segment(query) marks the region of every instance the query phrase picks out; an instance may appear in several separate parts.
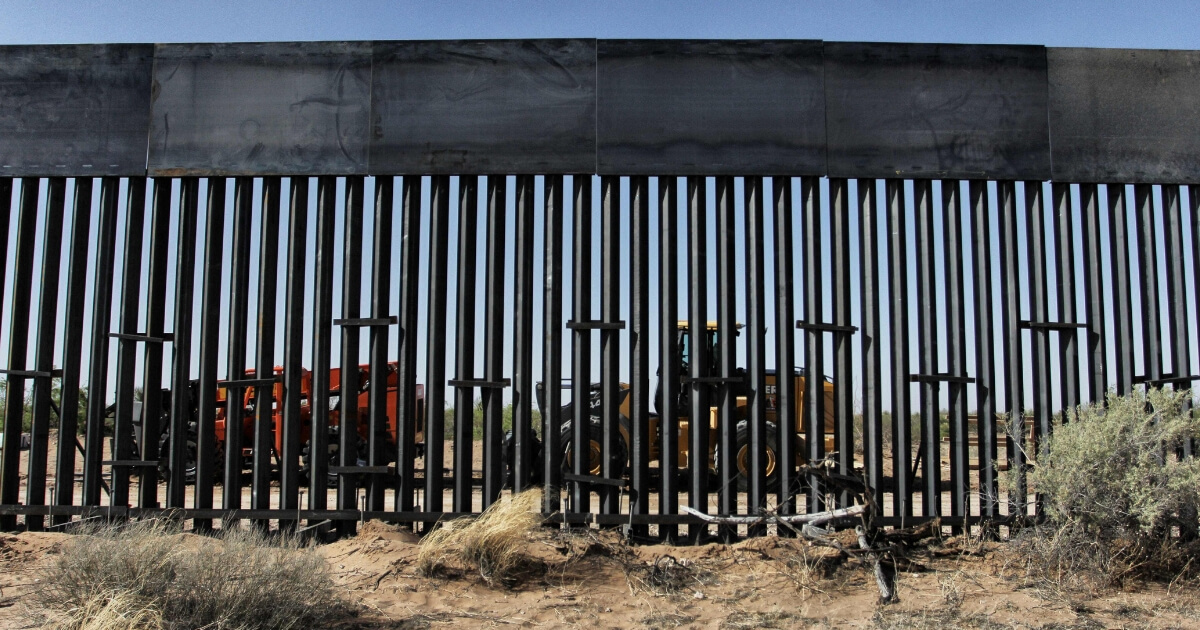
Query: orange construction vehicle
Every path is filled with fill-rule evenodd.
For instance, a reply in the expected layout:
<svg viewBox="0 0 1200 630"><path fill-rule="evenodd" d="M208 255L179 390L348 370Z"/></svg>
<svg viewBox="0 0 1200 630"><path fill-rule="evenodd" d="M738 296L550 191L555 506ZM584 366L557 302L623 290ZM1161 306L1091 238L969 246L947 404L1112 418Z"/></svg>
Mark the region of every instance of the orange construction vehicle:
<svg viewBox="0 0 1200 630"><path fill-rule="evenodd" d="M338 465L338 430L340 422L341 368L331 368L330 373L330 399L328 452L326 458L333 465ZM390 459L396 451L397 434L396 399L398 389L396 362L388 364L386 411L387 415L386 436L383 453ZM306 369L301 374L301 418L302 470L307 470L311 457L309 450L311 425L311 398L313 386L312 372ZM361 386L357 395L358 415L359 453L366 453L369 428L367 421L369 406L369 365L358 365ZM280 380L272 388L272 457L278 467L283 448L283 410L284 386ZM216 442L216 464L214 468L219 476L224 469L224 458L227 430L227 407L226 390L219 387L217 395L217 411L215 424ZM257 395L254 387L247 387L242 394L242 444L254 444ZM163 390L161 424L163 429L160 441L160 472L166 476L169 431L170 390ZM190 484L195 478L195 459L197 439L197 417L189 419L187 444L188 456L185 477ZM416 420L415 440L419 450L424 444L424 387L418 384L416 388ZM140 441L140 408L135 406L135 439ZM243 447L242 451L243 461L248 464L253 462L253 447ZM249 379L256 378L255 371L249 369L244 375ZM284 368L277 366L273 369L276 375L281 375ZM193 394L199 383L193 381L191 386ZM330 476L330 482L336 484L336 476ZM193 404L193 415L198 412Z"/></svg>

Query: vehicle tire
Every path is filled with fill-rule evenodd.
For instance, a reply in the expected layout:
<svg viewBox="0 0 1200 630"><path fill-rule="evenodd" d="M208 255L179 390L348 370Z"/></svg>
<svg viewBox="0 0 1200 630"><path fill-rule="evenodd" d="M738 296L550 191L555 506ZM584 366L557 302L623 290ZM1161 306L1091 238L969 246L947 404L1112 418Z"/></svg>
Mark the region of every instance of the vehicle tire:
<svg viewBox="0 0 1200 630"><path fill-rule="evenodd" d="M585 474L600 476L603 472L602 444L603 440L603 429L599 416L591 416L588 433L589 443L588 450L588 464ZM560 436L560 442L562 455L561 470L565 473L573 473L574 441L574 434L572 422L567 422L562 425ZM613 461L619 477L623 478L628 474L629 466L628 447L623 436L619 436L616 446L616 452L610 455Z"/></svg>
<svg viewBox="0 0 1200 630"><path fill-rule="evenodd" d="M750 428L746 420L738 422L735 438L734 456L737 467L736 487L738 492L745 492L749 490L750 460ZM777 491L780 476L779 471L778 451L779 447L777 426L772 423L767 423L765 432L766 452L766 464L765 487L768 492ZM721 479L721 466L719 444L714 449L714 460L717 471L717 480Z"/></svg>
<svg viewBox="0 0 1200 630"><path fill-rule="evenodd" d="M186 485L194 485L196 478L196 469L197 437L193 431L188 431L187 436L187 442L185 452L184 475L184 481ZM160 479L168 482L171 478L170 459L170 433L164 432L160 438L159 445L160 458L158 467Z"/></svg>
<svg viewBox="0 0 1200 630"><path fill-rule="evenodd" d="M217 445L215 449L213 461L214 479L214 483L223 483L225 472L225 451L222 443ZM191 459L195 459L194 453Z"/></svg>
<svg viewBox="0 0 1200 630"><path fill-rule="evenodd" d="M531 433L530 438L532 445L532 457L529 483L534 486L542 485L544 481L543 444L536 436ZM514 475L513 470L515 463L515 449L514 432L510 430L505 433L503 440L503 453L505 465L503 488L511 488Z"/></svg>
<svg viewBox="0 0 1200 630"><path fill-rule="evenodd" d="M340 433L338 425L329 428L327 442L326 471L332 467L341 466L340 449ZM369 447L367 441L359 435L356 448L358 456L356 466L367 466L367 461L365 456ZM311 442L303 444L301 453L303 470L305 477L309 476L311 469L311 456L310 452ZM340 475L326 472L326 488L337 488ZM360 486L366 479L359 478Z"/></svg>
<svg viewBox="0 0 1200 630"><path fill-rule="evenodd" d="M397 449L396 444L392 442L388 434L385 432L376 435L376 461L383 465L389 465L396 462ZM365 440L360 440L360 453L368 452L369 446Z"/></svg>
<svg viewBox="0 0 1200 630"><path fill-rule="evenodd" d="M329 468L340 465L339 453L340 449L338 427L330 427L327 440L327 451L325 459L326 465L325 488L337 488L339 475L328 472ZM310 441L302 446L301 453L303 472L306 479L310 479L312 468L312 442Z"/></svg>
<svg viewBox="0 0 1200 630"><path fill-rule="evenodd" d="M184 472L184 479L185 485L195 485L197 469L197 449L198 437L194 429L189 429L187 433L185 453ZM160 481L169 481L171 477L170 462L170 444L169 433L163 433L159 442L159 462L158 466ZM214 459L213 482L218 483L223 482L225 463L224 450L222 445L217 445Z"/></svg>

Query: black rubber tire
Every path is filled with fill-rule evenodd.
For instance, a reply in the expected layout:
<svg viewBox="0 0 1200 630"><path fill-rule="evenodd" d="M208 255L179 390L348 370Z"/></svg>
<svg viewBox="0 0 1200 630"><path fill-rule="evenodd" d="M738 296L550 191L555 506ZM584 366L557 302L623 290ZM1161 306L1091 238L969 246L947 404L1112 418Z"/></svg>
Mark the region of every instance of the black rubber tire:
<svg viewBox="0 0 1200 630"><path fill-rule="evenodd" d="M601 447L603 440L603 429L598 416L592 416L589 425L588 437L591 444L589 457L590 471L584 474L601 475L603 471L603 464L601 452ZM560 436L560 446L562 454L561 469L564 473L573 473L573 442L574 434L572 422L567 422L562 425ZM610 456L615 463L620 463L616 466L619 478L625 478L629 471L629 462L628 447L623 436L619 436L616 447L616 452Z"/></svg>
<svg viewBox="0 0 1200 630"><path fill-rule="evenodd" d="M187 442L185 452L184 479L185 485L194 485L196 480L197 464L197 449L198 437L193 429L187 432ZM168 433L162 433L159 444L159 463L158 467L160 481L169 481L171 477L170 464L170 442ZM218 445L214 457L214 470L213 479L214 483L222 483L224 479L225 458L223 446Z"/></svg>
<svg viewBox="0 0 1200 630"><path fill-rule="evenodd" d="M330 467L340 465L339 451L340 451L338 427L334 426L329 428L327 441L326 470ZM304 477L310 481L312 456L311 450L312 442L310 441L302 445L301 455ZM325 488L338 488L338 475L326 472Z"/></svg>
<svg viewBox="0 0 1200 630"><path fill-rule="evenodd" d="M742 420L737 425L734 454L738 467L738 474L736 478L737 492L748 492L749 486L750 438L748 421ZM768 492L777 492L780 476L779 470L780 464L778 457L779 445L778 430L775 424L767 422L765 434L767 474L765 480L765 485ZM719 444L714 449L714 461L718 480L722 479Z"/></svg>
<svg viewBox="0 0 1200 630"><path fill-rule="evenodd" d="M383 465L390 465L396 461L397 449L396 444L390 440L390 436L385 432L376 435L376 461ZM369 447L365 440L360 440L360 453L367 452Z"/></svg>
<svg viewBox="0 0 1200 630"><path fill-rule="evenodd" d="M197 439L194 432L189 431L187 435L186 456L184 479L186 485L194 485L196 478L196 467ZM163 433L159 442L159 452L160 456L158 468L160 479L164 481L169 481L171 477L170 462L170 444L169 433Z"/></svg>
<svg viewBox="0 0 1200 630"><path fill-rule="evenodd" d="M218 444L216 447L213 460L214 464L213 468L214 472L214 483L223 484L225 471L225 453L223 444Z"/></svg>
<svg viewBox="0 0 1200 630"><path fill-rule="evenodd" d="M535 435L531 434L530 438L533 450L529 483L535 486L542 485L544 481L544 445ZM511 488L514 475L513 470L515 463L515 453L514 432L510 430L505 433L503 444L503 452L505 464L505 475L502 488Z"/></svg>
<svg viewBox="0 0 1200 630"><path fill-rule="evenodd" d="M341 466L340 455L340 433L338 425L329 428L327 443L327 456L326 460L327 470L331 467ZM367 461L365 457L369 447L367 440L359 435L356 442L356 449L358 456L356 465L365 466ZM301 453L303 470L307 479L310 469L310 448L311 442L303 444ZM337 488L340 475L326 472L326 488ZM361 487L365 485L367 480L364 476L359 476L357 485ZM379 448L387 448L385 444Z"/></svg>

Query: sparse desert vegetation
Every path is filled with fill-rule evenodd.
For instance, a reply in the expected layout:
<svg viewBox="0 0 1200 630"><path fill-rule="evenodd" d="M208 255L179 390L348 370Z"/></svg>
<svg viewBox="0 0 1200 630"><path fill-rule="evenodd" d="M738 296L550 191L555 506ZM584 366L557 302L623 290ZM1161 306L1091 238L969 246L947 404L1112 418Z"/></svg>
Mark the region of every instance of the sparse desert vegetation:
<svg viewBox="0 0 1200 630"><path fill-rule="evenodd" d="M533 489L498 501L476 518L467 518L441 524L422 539L417 564L421 573L433 577L453 563L460 567L476 572L490 584L510 584L521 567L528 560L525 549L543 520L539 510L543 494L541 490Z"/></svg>
<svg viewBox="0 0 1200 630"><path fill-rule="evenodd" d="M812 539L770 536L735 543L674 546L629 543L616 529L547 527L540 518L540 490L505 497L479 517L438 524L423 535L399 526L367 521L357 536L318 546L238 528L221 535L195 535L163 521L117 524L72 534L26 533L0 536L0 627L67 630L148 629L341 628L347 630L474 627L794 628L1167 628L1200 626L1200 575L1195 531L1200 500L1200 465L1178 454L1200 427L1189 408L1190 394L1151 390L1071 413L1029 457L1029 485L1044 501L1046 518L999 528L1000 539L980 535L980 530L944 539L947 529L928 525L890 532L879 545L895 575L899 601L882 606L867 555L857 552L855 532L843 528Z"/></svg>
<svg viewBox="0 0 1200 630"><path fill-rule="evenodd" d="M271 630L299 627L318 627L324 622L344 617L352 610L334 586L325 559L296 539L282 536L269 539L253 530L232 529L212 538L181 533L173 523L150 521L95 529L72 537L45 570L45 587L35 592L32 599L46 626L66 630L103 630L121 628L152 630L232 629Z"/></svg>
<svg viewBox="0 0 1200 630"><path fill-rule="evenodd" d="M1014 537L1015 549L1024 555L1026 575L1058 587L1078 589L1118 587L1130 581L1179 581L1199 576L1197 530L1200 511L1200 459L1182 456L1184 447L1200 433L1200 421L1191 411L1192 392L1151 389L1124 396L1109 395L1106 405L1083 407L1059 424L1030 459L1029 485L1043 500L1045 520L1020 530Z"/></svg>

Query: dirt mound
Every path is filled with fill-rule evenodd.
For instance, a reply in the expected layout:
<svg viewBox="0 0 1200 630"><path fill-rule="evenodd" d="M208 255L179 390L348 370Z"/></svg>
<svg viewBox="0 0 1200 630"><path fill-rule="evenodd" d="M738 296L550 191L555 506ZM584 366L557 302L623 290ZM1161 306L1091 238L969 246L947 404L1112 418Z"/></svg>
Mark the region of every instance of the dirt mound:
<svg viewBox="0 0 1200 630"><path fill-rule="evenodd" d="M8 565L25 563L39 560L50 554L58 553L64 541L70 540L71 536L67 534L46 532L26 532L19 534L0 534L0 561Z"/></svg>
<svg viewBox="0 0 1200 630"><path fill-rule="evenodd" d="M415 544L420 541L420 537L412 532L409 528L377 520L372 520L364 523L355 539L361 540L366 539L382 539Z"/></svg>
<svg viewBox="0 0 1200 630"><path fill-rule="evenodd" d="M543 570L506 589L488 585L478 575L454 574L431 578L420 575L415 566L415 544L381 538L389 531L374 529L326 548L340 582L371 611L360 622L362 628L494 627L509 626L560 628L914 628L967 627L1023 628L1120 627L1194 627L1200 624L1200 592L1191 587L1177 590L1168 599L1164 588L1150 587L1140 592L1115 592L1082 596L1012 579L1006 545L959 538L912 545L898 577L900 603L880 607L873 578L866 565L833 549L790 538L764 537L731 544L630 546L614 530L543 531L526 545L527 557L541 564Z"/></svg>

